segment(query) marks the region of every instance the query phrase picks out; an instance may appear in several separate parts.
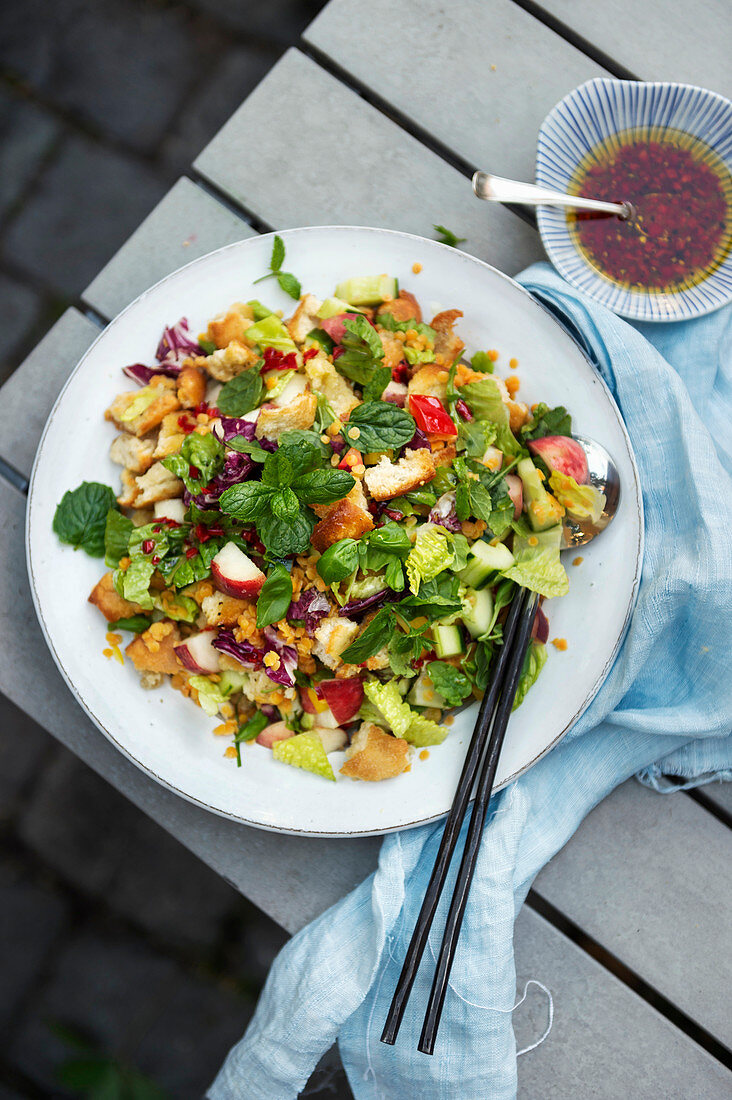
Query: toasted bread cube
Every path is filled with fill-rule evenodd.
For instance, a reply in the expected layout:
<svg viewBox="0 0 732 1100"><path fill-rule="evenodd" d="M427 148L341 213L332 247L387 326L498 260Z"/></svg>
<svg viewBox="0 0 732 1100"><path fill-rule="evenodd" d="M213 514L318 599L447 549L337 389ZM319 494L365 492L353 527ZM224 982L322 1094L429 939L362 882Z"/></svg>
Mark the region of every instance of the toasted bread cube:
<svg viewBox="0 0 732 1100"><path fill-rule="evenodd" d="M105 413L105 419L112 421L117 428L139 437L144 436L160 424L166 415L180 407L175 391L175 380L162 376L152 378L148 388L155 391L155 398L137 417L128 421L121 419L125 412L139 396L140 390L126 392L118 395Z"/></svg>
<svg viewBox="0 0 732 1100"><path fill-rule="evenodd" d="M319 323L317 313L323 303L313 295L309 293L301 296L297 309L291 318L285 322L287 328L292 339L298 343L302 343L312 329L318 327Z"/></svg>
<svg viewBox="0 0 732 1100"><path fill-rule="evenodd" d="M422 366L414 373L408 383L408 395L425 395L435 397L444 402L447 395L448 370L444 366L431 363Z"/></svg>
<svg viewBox="0 0 732 1100"><path fill-rule="evenodd" d="M446 446L433 453L432 457L436 467L450 465L456 456L457 453L455 443L448 443Z"/></svg>
<svg viewBox="0 0 732 1100"><path fill-rule="evenodd" d="M347 497L333 505L325 516L316 526L311 537L311 541L314 547L321 553L336 542L345 537L356 539L374 527L373 518L366 508Z"/></svg>
<svg viewBox="0 0 732 1100"><path fill-rule="evenodd" d="M335 669L342 663L340 654L348 647L358 634L360 629L359 624L341 616L336 616L323 619L314 632L315 644L312 651L328 668Z"/></svg>
<svg viewBox="0 0 732 1100"><path fill-rule="evenodd" d="M134 502L136 507L145 507L153 504L158 501L162 501L182 496L184 488L184 483L163 466L161 462L155 462L145 474L135 479L138 490L138 494Z"/></svg>
<svg viewBox="0 0 732 1100"><path fill-rule="evenodd" d="M378 313L390 312L397 322L404 322L409 320L413 320L418 323L422 321L422 314L421 309L414 295L409 292L404 290L400 290L398 297L382 304L378 309Z"/></svg>
<svg viewBox="0 0 732 1100"><path fill-rule="evenodd" d="M378 464L366 470L365 477L367 488L372 497L378 501L388 500L419 488L434 477L436 469L434 459L430 451L424 448L409 453L393 464L387 456L383 456Z"/></svg>
<svg viewBox="0 0 732 1100"><path fill-rule="evenodd" d="M237 302L232 305L227 312L217 316L209 323L207 331L207 338L216 345L217 349L225 348L234 341L241 343L244 339L246 330L254 323L252 307L245 303Z"/></svg>
<svg viewBox="0 0 732 1100"><path fill-rule="evenodd" d="M335 414L342 420L347 419L350 413L360 402L348 382L337 371L324 355L318 355L307 361L303 367L310 381L312 389L316 394L322 393L331 406Z"/></svg>
<svg viewBox="0 0 732 1100"><path fill-rule="evenodd" d="M234 340L225 347L214 352L211 356L195 359L195 365L202 368L212 377L218 381L225 382L230 380L248 367L258 362L258 356L254 349Z"/></svg>
<svg viewBox="0 0 732 1100"><path fill-rule="evenodd" d="M395 334L385 330L378 332L384 351L384 355L382 364L392 370L405 358L403 343L398 339Z"/></svg>
<svg viewBox="0 0 732 1100"><path fill-rule="evenodd" d="M124 433L115 438L111 444L109 454L112 461L117 464L124 467L133 474L142 474L149 468L153 461L153 453L156 445L149 439L140 439L135 436Z"/></svg>
<svg viewBox="0 0 732 1100"><path fill-rule="evenodd" d="M288 430L310 428L314 422L317 412L317 399L314 393L305 393L291 402L288 406L281 408L275 406L263 407L260 412L256 425L255 434L258 439L265 438L276 441L282 433Z"/></svg>
<svg viewBox="0 0 732 1100"><path fill-rule="evenodd" d="M93 589L87 600L99 609L109 623L122 618L126 618L142 613L142 608L137 604L129 601L120 596L114 587L112 571L108 571L100 580Z"/></svg>
<svg viewBox="0 0 732 1100"><path fill-rule="evenodd" d="M442 356L445 364L449 366L461 353L464 348L464 343L453 331L454 324L463 314L461 310L453 309L440 312L431 320L431 326L437 330L434 346L435 356Z"/></svg>
<svg viewBox="0 0 732 1100"><path fill-rule="evenodd" d="M250 602L227 596L220 592L215 592L201 600L201 608L205 616L207 626L223 625L227 626L236 624L240 616L244 614L251 605Z"/></svg>
<svg viewBox="0 0 732 1100"><path fill-rule="evenodd" d="M152 458L157 460L178 452L186 438L186 433L182 431L179 422L179 413L172 413L163 418Z"/></svg>
<svg viewBox="0 0 732 1100"><path fill-rule="evenodd" d="M341 774L353 779L368 781L378 781L394 777L405 771L409 762L409 747L406 741L392 736L373 723L363 722L346 753L346 760L340 770Z"/></svg>
<svg viewBox="0 0 732 1100"><path fill-rule="evenodd" d="M135 638L126 648L126 652L139 672L173 674L184 668L175 653L175 646L180 644L181 640L180 634L175 624L167 619L153 624L150 628Z"/></svg>
<svg viewBox="0 0 732 1100"><path fill-rule="evenodd" d="M359 480L355 480L354 485L347 495L343 500L348 501L356 507L361 508L364 512L368 513L367 501L363 489L362 484ZM311 509L319 518L324 519L333 513L341 502L330 503L332 504L314 504L310 505Z"/></svg>
<svg viewBox="0 0 732 1100"><path fill-rule="evenodd" d="M122 492L117 498L118 504L123 508L132 508L139 493L139 489L136 480L136 475L127 469L123 469L121 474Z"/></svg>
<svg viewBox="0 0 732 1100"><path fill-rule="evenodd" d="M195 367L188 365L183 367L177 378L177 394L180 405L184 408L194 408L205 400L206 388L206 378L203 371Z"/></svg>

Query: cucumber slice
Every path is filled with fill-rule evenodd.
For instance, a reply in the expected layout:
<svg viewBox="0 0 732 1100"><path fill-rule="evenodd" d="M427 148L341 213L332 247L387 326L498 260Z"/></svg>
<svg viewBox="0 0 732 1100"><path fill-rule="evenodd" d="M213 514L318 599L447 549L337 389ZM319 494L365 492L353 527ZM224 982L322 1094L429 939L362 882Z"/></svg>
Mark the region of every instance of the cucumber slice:
<svg viewBox="0 0 732 1100"><path fill-rule="evenodd" d="M366 306L375 305L395 298L398 293L397 283L394 278L386 275L379 275L375 276L359 276L348 279L338 285L335 291L335 296L355 306Z"/></svg>
<svg viewBox="0 0 732 1100"><path fill-rule="evenodd" d="M361 312L361 310L352 304L337 297L332 297L325 300L315 316L322 320L348 312Z"/></svg>
<svg viewBox="0 0 732 1100"><path fill-rule="evenodd" d="M514 557L505 545L499 543L493 547L481 539L471 547L466 567L459 574L461 581L470 588L481 589L486 585L492 573L510 568L514 562Z"/></svg>
<svg viewBox="0 0 732 1100"><path fill-rule="evenodd" d="M414 683L407 697L408 702L414 706L446 708L447 704L443 697L437 693L427 672L422 671Z"/></svg>
<svg viewBox="0 0 732 1100"><path fill-rule="evenodd" d="M464 650L460 629L455 625L445 625L435 624L432 628L432 633L435 646L435 651L438 657L442 659L462 654Z"/></svg>
<svg viewBox="0 0 732 1100"><path fill-rule="evenodd" d="M473 638L477 638L488 631L492 620L494 605L493 597L490 589L487 587L480 590L468 588L463 599L462 621Z"/></svg>
<svg viewBox="0 0 732 1100"><path fill-rule="evenodd" d="M242 689L247 680L247 674L226 670L220 673L219 689L224 696L227 696Z"/></svg>

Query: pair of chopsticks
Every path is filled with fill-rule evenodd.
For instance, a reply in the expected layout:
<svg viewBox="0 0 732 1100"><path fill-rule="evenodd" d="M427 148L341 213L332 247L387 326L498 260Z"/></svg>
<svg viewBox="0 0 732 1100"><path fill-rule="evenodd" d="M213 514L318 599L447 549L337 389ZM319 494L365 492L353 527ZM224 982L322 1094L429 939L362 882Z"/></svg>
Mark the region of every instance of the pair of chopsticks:
<svg viewBox="0 0 732 1100"><path fill-rule="evenodd" d="M453 803L445 825L440 847L380 1040L390 1045L395 1043L407 1003L428 938L430 930L458 841L476 778L480 769L474 805L462 859L449 911L418 1048L423 1053L432 1055L469 892L481 842L483 828L506 730L529 642L539 597L526 589L519 589L512 602L504 626L503 644L499 652L491 681L484 695Z"/></svg>

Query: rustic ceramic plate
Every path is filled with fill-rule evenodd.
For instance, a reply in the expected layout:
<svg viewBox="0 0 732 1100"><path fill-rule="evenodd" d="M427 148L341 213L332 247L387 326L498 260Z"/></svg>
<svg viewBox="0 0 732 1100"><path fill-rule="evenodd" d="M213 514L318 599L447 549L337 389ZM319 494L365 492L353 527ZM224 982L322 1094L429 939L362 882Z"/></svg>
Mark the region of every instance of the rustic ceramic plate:
<svg viewBox="0 0 732 1100"><path fill-rule="evenodd" d="M114 430L102 417L113 396L130 385L120 368L131 362L151 360L163 326L187 315L194 333L230 302L260 296L275 308L294 307L273 282L253 287L253 280L266 271L272 246L271 235L238 242L197 260L169 276L141 296L106 328L72 373L49 418L37 454L30 488L27 530L28 566L36 609L51 652L74 695L105 735L147 774L194 803L235 820L267 829L321 836L355 836L405 828L439 817L449 809L477 708L459 714L445 742L398 779L368 785L340 778L336 784L274 761L270 751L257 745L243 747L243 767L224 757L225 741L212 735L213 721L170 687L144 692L129 660L121 665L104 657L104 623L85 597L104 570L103 563L58 542L51 529L55 507L65 491L88 479L118 486L120 469L107 458ZM579 432L597 439L615 458L623 488L619 511L609 531L585 550L583 565L570 569L571 594L547 605L552 636L567 638L566 653L549 646L549 657L537 685L511 720L498 772L498 785L509 783L555 745L589 703L612 665L634 605L640 575L643 533L641 495L631 447L619 413L609 393L580 350L554 319L511 279L467 254L412 235L368 228L318 227L284 231L287 269L296 272L304 288L326 298L341 279L356 274L389 272L417 294L425 312L456 306L465 312L459 329L469 351L500 348L499 367L518 357L522 399L567 405ZM411 272L416 261L423 266L418 277Z"/></svg>

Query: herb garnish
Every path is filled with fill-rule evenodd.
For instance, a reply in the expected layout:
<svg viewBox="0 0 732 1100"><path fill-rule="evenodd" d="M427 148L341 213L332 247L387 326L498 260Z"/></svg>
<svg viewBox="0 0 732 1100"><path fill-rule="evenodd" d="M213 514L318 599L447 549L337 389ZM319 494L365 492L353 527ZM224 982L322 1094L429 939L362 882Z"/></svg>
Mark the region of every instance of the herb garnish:
<svg viewBox="0 0 732 1100"><path fill-rule="evenodd" d="M255 284L270 278L275 277L281 289L293 299L299 299L301 292L301 284L293 274L281 271L285 256L285 245L280 235L275 235L270 263L270 270L263 276L253 281Z"/></svg>
<svg viewBox="0 0 732 1100"><path fill-rule="evenodd" d="M458 238L452 231L445 227L440 225L433 225L433 229L439 234L438 240L443 243L451 247L455 247L459 244L464 242L467 238Z"/></svg>

